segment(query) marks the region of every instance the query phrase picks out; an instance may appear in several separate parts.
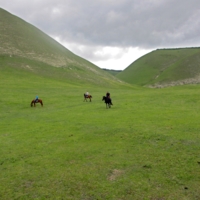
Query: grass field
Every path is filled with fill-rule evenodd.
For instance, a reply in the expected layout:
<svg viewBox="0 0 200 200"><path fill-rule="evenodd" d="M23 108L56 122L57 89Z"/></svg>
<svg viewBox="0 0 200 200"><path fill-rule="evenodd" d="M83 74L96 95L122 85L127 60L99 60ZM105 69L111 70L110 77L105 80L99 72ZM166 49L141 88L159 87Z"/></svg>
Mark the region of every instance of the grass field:
<svg viewBox="0 0 200 200"><path fill-rule="evenodd" d="M150 89L129 85L116 78L120 77L125 81L132 84L145 85L166 81L171 81L195 77L199 72L199 48L182 50L159 50L136 61L136 66L119 73L111 70L107 73L91 63L75 55L35 27L1 9L0 34L1 47L0 58L0 195L0 200L142 200L200 200L200 137L199 133L200 127L200 98L199 93L200 85L176 87L161 89ZM107 109L101 98L108 90L111 94L113 105L111 109ZM44 106L29 107L36 94L43 100ZM83 102L83 94L87 90L93 97L92 102Z"/></svg>
<svg viewBox="0 0 200 200"><path fill-rule="evenodd" d="M184 199L191 200L200 199L200 137L199 133L200 127L200 117L199 113L200 107L199 85L159 89L147 89L138 87L128 88L108 88L114 104L111 109L106 109L105 105L101 100L103 95L107 92L107 88L94 86L75 86L52 79L47 80L29 76L30 77L20 75L20 79L3 75L0 79L1 86L0 111L0 199L10 200L17 199L29 199L104 200L169 200ZM37 95L44 101L44 107L38 105L34 108L30 108L30 101ZM83 94L87 89L93 96L92 102L83 102Z"/></svg>

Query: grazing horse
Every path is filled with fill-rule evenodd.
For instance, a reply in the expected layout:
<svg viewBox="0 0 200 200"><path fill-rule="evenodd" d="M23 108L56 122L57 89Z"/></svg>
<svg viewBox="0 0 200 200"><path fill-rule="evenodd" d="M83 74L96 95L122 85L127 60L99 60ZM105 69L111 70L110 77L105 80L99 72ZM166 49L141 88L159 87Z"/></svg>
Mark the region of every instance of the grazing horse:
<svg viewBox="0 0 200 200"><path fill-rule="evenodd" d="M91 103L92 96L90 95L89 95L84 94L84 101L88 101L86 100L89 99Z"/></svg>
<svg viewBox="0 0 200 200"><path fill-rule="evenodd" d="M40 105L43 106L43 103L41 99L35 100L35 99L31 101L31 107L34 105L35 108L36 105L35 104L38 103L42 104Z"/></svg>
<svg viewBox="0 0 200 200"><path fill-rule="evenodd" d="M113 105L110 98L109 98L105 96L103 96L102 101L105 101L106 107L107 108L111 108L111 105Z"/></svg>

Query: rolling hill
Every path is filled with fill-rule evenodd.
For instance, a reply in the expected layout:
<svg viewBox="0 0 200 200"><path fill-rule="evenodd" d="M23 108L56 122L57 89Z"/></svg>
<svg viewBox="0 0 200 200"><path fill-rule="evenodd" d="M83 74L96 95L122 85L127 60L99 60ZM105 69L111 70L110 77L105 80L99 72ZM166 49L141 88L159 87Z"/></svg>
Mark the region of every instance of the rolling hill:
<svg viewBox="0 0 200 200"><path fill-rule="evenodd" d="M154 87L163 87L176 85L189 84L193 84L200 83L200 48L179 48L175 49L159 49L151 52L145 55L134 62L123 71L115 76L131 84L135 84L143 86Z"/></svg>
<svg viewBox="0 0 200 200"><path fill-rule="evenodd" d="M145 55L134 62L123 71L107 70L102 70L97 66L73 53L46 34L37 28L16 16L13 15L5 10L0 8L0 61L1 77L5 79L7 75L17 78L17 74L23 73L27 76L31 75L47 78L55 79L67 82L71 84L79 85L83 85L83 84L112 87L135 85L151 87L162 87L186 84L195 84L200 82L200 48L188 48L166 49L158 49L150 53Z"/></svg>
<svg viewBox="0 0 200 200"><path fill-rule="evenodd" d="M28 74L34 74L38 76L55 78L70 82L76 84L84 84L107 85L117 86L118 84L122 85L126 84L110 74L106 72L90 62L76 55L70 51L53 39L43 32L37 28L16 16L13 15L3 9L0 8L0 54L0 65L1 73L9 70L22 71Z"/></svg>

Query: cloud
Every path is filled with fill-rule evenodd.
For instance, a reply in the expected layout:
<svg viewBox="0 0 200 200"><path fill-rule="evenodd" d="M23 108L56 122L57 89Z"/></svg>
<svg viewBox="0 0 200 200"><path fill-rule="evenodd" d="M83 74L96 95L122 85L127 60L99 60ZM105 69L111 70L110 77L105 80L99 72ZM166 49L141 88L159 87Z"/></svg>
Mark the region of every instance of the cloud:
<svg viewBox="0 0 200 200"><path fill-rule="evenodd" d="M94 63L102 68L113 69L123 70L125 66L127 67L135 60L139 58L145 54L149 53L152 50L147 50L136 48L128 47L130 48L116 48L112 49L112 47L111 47L104 49L104 48L99 52L101 56L102 55L107 54L107 50L112 51L112 56L107 56L106 62L105 63L103 59L97 59L97 61L94 61Z"/></svg>
<svg viewBox="0 0 200 200"><path fill-rule="evenodd" d="M0 0L1 6L5 9L29 22L42 30L46 33L50 35L75 53L87 59L97 62L112 59L123 58L125 53L131 53L126 49L133 48L143 49L147 51L158 48L180 47L189 46L200 46L200 41L199 37L200 31L200 1L198 0L147 0L95 0L75 0L41 0L28 1L22 0L13 0L12 4L7 1Z"/></svg>

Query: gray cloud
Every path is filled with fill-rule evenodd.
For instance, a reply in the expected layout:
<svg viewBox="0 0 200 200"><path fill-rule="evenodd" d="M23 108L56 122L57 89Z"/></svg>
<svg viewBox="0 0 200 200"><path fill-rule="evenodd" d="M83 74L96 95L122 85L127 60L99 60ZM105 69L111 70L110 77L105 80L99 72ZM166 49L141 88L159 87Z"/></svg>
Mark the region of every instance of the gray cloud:
<svg viewBox="0 0 200 200"><path fill-rule="evenodd" d="M58 37L62 43L70 44L77 53L82 56L93 60L97 59L108 59L112 54L101 55L95 53L98 49L106 46L115 47L120 47L123 49L130 47L138 47L144 49L150 49L174 47L200 46L200 1L198 0L141 0L92 0L43 0L34 0L30 2L23 0L13 0L11 4L8 1L0 0L0 6L12 13L20 17L44 31L46 33L54 37ZM81 50L80 46L84 46Z"/></svg>

